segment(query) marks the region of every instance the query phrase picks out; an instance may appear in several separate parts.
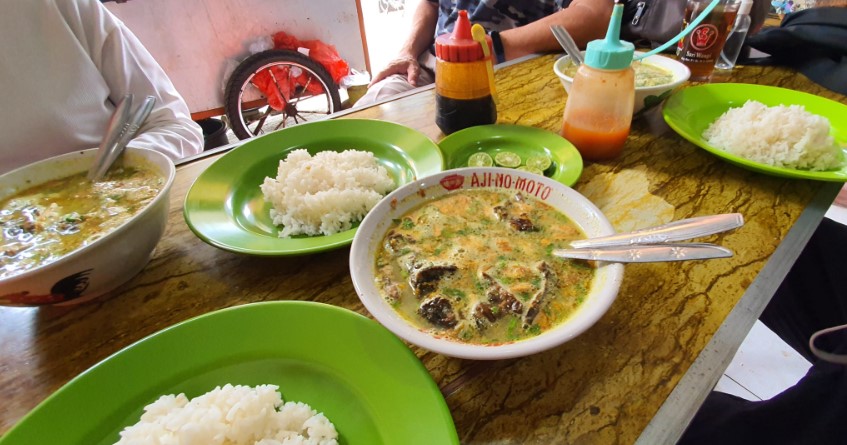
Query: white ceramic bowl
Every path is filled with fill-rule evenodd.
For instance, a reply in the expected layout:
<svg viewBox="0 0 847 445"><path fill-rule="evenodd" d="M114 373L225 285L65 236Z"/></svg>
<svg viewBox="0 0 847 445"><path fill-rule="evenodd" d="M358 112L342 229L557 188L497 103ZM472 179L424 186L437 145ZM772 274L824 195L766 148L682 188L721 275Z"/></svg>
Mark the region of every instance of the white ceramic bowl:
<svg viewBox="0 0 847 445"><path fill-rule="evenodd" d="M653 107L658 104L690 78L690 70L682 63L671 58L659 55L652 55L642 61L668 70L672 73L673 77L671 82L663 85L646 87L638 87L635 92L634 113L638 113L644 109ZM574 78L564 74L564 68L571 63L571 57L567 55L558 59L554 64L554 71L560 80L566 91L569 92ZM635 55L642 54L636 50Z"/></svg>
<svg viewBox="0 0 847 445"><path fill-rule="evenodd" d="M146 264L154 248L162 236L167 221L169 204L169 194L175 174L173 162L163 154L152 150L130 148L123 154L125 165L143 165L154 170L165 180L161 191L145 208L111 232L88 245L74 251L55 261L0 280L0 305L35 306L47 304L65 305L79 303L99 296L119 286L137 274ZM0 176L0 200L27 188L55 179L66 177L87 170L93 162L97 148L65 154L27 165Z"/></svg>
<svg viewBox="0 0 847 445"><path fill-rule="evenodd" d="M517 170L492 167L450 170L427 177L402 186L382 199L366 216L353 239L350 257L350 267L353 284L362 303L377 320L401 338L420 347L449 356L471 359L502 359L529 355L557 346L574 338L592 326L607 310L616 298L623 275L623 265L615 263L602 264L597 268L589 293L584 302L571 317L557 326L535 337L511 343L496 345L484 345L463 343L433 336L418 329L401 317L380 294L375 283L375 254L393 220L427 200L436 198L456 189L466 189L487 186L522 192L536 196L567 215L590 237L613 234L614 230L599 209L578 192L556 181L530 173Z"/></svg>

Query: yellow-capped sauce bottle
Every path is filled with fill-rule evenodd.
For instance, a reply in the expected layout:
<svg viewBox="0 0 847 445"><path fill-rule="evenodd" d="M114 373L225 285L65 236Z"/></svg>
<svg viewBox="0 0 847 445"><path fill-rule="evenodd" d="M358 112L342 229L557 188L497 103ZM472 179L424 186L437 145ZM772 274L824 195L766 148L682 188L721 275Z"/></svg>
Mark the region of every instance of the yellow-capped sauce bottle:
<svg viewBox="0 0 847 445"><path fill-rule="evenodd" d="M467 11L460 10L452 33L443 34L437 38L435 43L436 59L435 79L436 105L436 123L443 133L448 134L472 126L496 123L496 106L491 93L486 64L491 62L484 56L481 44L473 39Z"/></svg>
<svg viewBox="0 0 847 445"><path fill-rule="evenodd" d="M574 77L572 86L567 98L564 114L561 135L575 145L584 159L595 161L612 159L620 155L629 134L633 112L635 89L634 71L631 66L633 61L634 47L632 43L620 40L619 35L623 9L623 4L618 4L614 7L606 37L602 40L595 40L588 43L584 63L580 65Z"/></svg>

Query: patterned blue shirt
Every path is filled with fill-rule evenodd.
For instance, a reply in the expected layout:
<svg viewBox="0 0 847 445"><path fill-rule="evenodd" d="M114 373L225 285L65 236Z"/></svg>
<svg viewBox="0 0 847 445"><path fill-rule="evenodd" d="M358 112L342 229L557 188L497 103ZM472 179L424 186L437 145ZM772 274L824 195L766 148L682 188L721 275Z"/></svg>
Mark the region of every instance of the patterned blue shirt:
<svg viewBox="0 0 847 445"><path fill-rule="evenodd" d="M572 0L426 0L432 3L438 3L439 10L435 36L451 31L458 16L457 10L467 9L471 23L479 23L488 31L501 31L525 25L565 8Z"/></svg>

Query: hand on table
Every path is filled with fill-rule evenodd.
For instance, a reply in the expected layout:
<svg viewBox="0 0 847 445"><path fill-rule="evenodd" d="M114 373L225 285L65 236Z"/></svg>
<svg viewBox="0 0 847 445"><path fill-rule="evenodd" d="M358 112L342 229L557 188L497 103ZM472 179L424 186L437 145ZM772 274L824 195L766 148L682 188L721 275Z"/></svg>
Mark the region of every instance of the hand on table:
<svg viewBox="0 0 847 445"><path fill-rule="evenodd" d="M405 74L409 82L412 86L417 86L420 70L420 66L416 58L408 56L402 56L393 60L384 68L375 75L368 86L370 87L389 76L395 74Z"/></svg>

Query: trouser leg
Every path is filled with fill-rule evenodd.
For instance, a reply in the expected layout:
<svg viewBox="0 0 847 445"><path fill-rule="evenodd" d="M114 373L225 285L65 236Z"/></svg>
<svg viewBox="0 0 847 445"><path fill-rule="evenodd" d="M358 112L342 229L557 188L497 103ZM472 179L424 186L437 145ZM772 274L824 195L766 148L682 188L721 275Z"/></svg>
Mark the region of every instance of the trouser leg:
<svg viewBox="0 0 847 445"><path fill-rule="evenodd" d="M847 226L824 219L762 315L761 320L789 344L813 363L807 374L794 386L766 401L752 402L727 394L712 391L680 440L680 444L808 444L847 444L847 367L824 362L813 356L808 346L809 337L818 330L847 323ZM834 342L830 350L847 354L847 341Z"/></svg>
<svg viewBox="0 0 847 445"><path fill-rule="evenodd" d="M819 330L847 323L847 226L825 218L814 234L760 318L763 323L812 363L816 361L809 348L808 341L812 334Z"/></svg>

